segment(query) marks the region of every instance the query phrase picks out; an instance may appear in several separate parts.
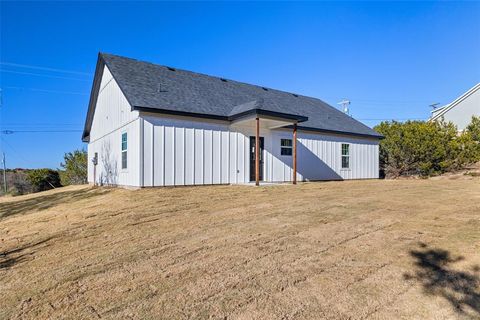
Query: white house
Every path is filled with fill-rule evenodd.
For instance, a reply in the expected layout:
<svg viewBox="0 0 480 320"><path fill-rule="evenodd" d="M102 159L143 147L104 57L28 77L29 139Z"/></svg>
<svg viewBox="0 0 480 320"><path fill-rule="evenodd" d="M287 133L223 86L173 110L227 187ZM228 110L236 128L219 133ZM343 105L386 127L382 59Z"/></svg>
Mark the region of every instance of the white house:
<svg viewBox="0 0 480 320"><path fill-rule="evenodd" d="M89 166L88 179L90 183L139 187L216 184L238 184L263 181L270 182L357 179L379 178L379 140L381 136L373 130L318 99L177 69L113 55L100 53L98 59L82 140L88 143Z"/></svg>
<svg viewBox="0 0 480 320"><path fill-rule="evenodd" d="M463 131L471 121L472 116L480 116L480 83L479 83L459 97L451 103L440 108L433 110L430 121L435 121L441 119L447 122L451 122L455 124L459 131Z"/></svg>

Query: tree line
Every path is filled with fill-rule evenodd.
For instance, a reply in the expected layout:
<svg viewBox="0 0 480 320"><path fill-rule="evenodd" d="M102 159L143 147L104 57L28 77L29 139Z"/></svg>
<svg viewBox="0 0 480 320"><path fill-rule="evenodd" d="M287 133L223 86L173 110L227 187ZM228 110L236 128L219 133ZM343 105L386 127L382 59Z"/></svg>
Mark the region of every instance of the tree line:
<svg viewBox="0 0 480 320"><path fill-rule="evenodd" d="M386 121L379 124L374 129L385 137L380 142L380 166L382 175L387 178L396 178L402 176L415 176L428 177L462 169L480 160L480 117L472 117L471 122L463 132L459 132L454 124L441 121L430 122L420 121L408 121L404 122ZM47 168L41 169L14 169L7 170L7 176L8 194L17 195L48 190L54 188L75 184L87 184L88 158L86 150L76 150L64 154L64 161L60 164L61 168L56 170Z"/></svg>
<svg viewBox="0 0 480 320"><path fill-rule="evenodd" d="M20 195L30 193L43 191L64 186L78 184L87 184L87 152L84 150L76 150L64 154L64 160L60 165L61 168L56 170L48 168L34 169L8 169L6 173L8 190L7 193L13 195Z"/></svg>

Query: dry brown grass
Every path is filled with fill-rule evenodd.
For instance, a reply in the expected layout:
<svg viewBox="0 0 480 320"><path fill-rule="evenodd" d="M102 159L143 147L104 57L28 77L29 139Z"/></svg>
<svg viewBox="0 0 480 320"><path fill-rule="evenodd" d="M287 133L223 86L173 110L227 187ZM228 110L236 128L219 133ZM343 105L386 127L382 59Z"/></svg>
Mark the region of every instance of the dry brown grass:
<svg viewBox="0 0 480 320"><path fill-rule="evenodd" d="M0 200L0 318L51 319L77 318L188 319L382 319L386 318L429 319L479 318L480 312L480 179L462 180L360 181L316 183L262 187L232 186L150 189L131 191L120 189L93 189L89 187L70 187L38 194Z"/></svg>

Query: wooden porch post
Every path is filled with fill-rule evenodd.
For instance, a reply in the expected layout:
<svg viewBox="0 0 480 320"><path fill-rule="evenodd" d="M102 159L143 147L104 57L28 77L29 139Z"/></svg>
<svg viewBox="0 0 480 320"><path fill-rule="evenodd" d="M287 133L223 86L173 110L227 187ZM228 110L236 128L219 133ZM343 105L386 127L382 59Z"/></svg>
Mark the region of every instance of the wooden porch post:
<svg viewBox="0 0 480 320"><path fill-rule="evenodd" d="M259 119L257 116L256 121L256 127L255 146L255 172L256 186L259 186L259 173L260 167L259 146L260 142L259 135L260 128L259 123Z"/></svg>
<svg viewBox="0 0 480 320"><path fill-rule="evenodd" d="M296 122L293 126L293 175L292 180L293 184L296 184L297 182L297 126Z"/></svg>

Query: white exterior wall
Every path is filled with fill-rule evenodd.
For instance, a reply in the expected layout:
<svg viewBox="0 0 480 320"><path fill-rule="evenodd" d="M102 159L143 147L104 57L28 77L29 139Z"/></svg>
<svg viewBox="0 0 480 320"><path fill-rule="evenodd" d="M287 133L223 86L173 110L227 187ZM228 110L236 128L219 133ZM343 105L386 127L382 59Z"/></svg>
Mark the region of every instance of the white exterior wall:
<svg viewBox="0 0 480 320"><path fill-rule="evenodd" d="M329 135L298 131L297 136L297 180L302 181L355 179L370 179L379 177L379 149L378 140L365 138L352 138L347 136L337 135ZM276 130L271 132L271 148L267 157L269 170L268 181L291 181L292 175L292 164L293 158L290 156L281 156L280 138L292 139L292 133L284 130ZM350 169L341 169L341 146L344 142L350 145Z"/></svg>
<svg viewBox="0 0 480 320"><path fill-rule="evenodd" d="M107 184L131 186L141 186L140 173L141 162L140 161L140 126L141 122L138 111L131 111L131 107L114 79L106 66L105 66L99 92L90 134L90 141L88 145L88 179L89 183L93 183L94 177L94 167L91 161L96 151L98 154L98 164L96 167L96 175L95 179L97 184ZM128 141L127 160L127 169L121 169L121 134L127 132Z"/></svg>
<svg viewBox="0 0 480 320"><path fill-rule="evenodd" d="M472 116L480 116L480 89L477 90L444 114L443 117L445 121L454 123L459 131L463 131L468 125L471 122Z"/></svg>
<svg viewBox="0 0 480 320"><path fill-rule="evenodd" d="M250 183L249 137L255 134L254 127L242 126L231 126L226 123L203 120L199 121L191 118L160 117L151 115L144 116L143 131L144 146L143 151L143 176L144 186L161 186L242 183ZM379 153L378 140L365 138L354 138L338 135L325 135L298 131L297 178L300 181L378 178L379 171L378 160ZM273 182L292 181L292 156L280 156L280 138L292 138L292 131L261 129L260 135L264 138L264 181ZM350 143L350 169L341 169L341 143Z"/></svg>
<svg viewBox="0 0 480 320"><path fill-rule="evenodd" d="M443 118L444 121L454 123L459 131L464 131L470 122L471 122L472 116L480 117L480 84L478 84L470 90L461 97L456 100L450 105L438 109L432 112L432 119Z"/></svg>
<svg viewBox="0 0 480 320"><path fill-rule="evenodd" d="M199 121L180 119L169 117L162 117L146 116L143 125L144 151L143 155L144 163L143 172L144 186L163 186L242 183L249 182L249 161L248 156L249 136L239 132L229 131L229 124L212 121Z"/></svg>

